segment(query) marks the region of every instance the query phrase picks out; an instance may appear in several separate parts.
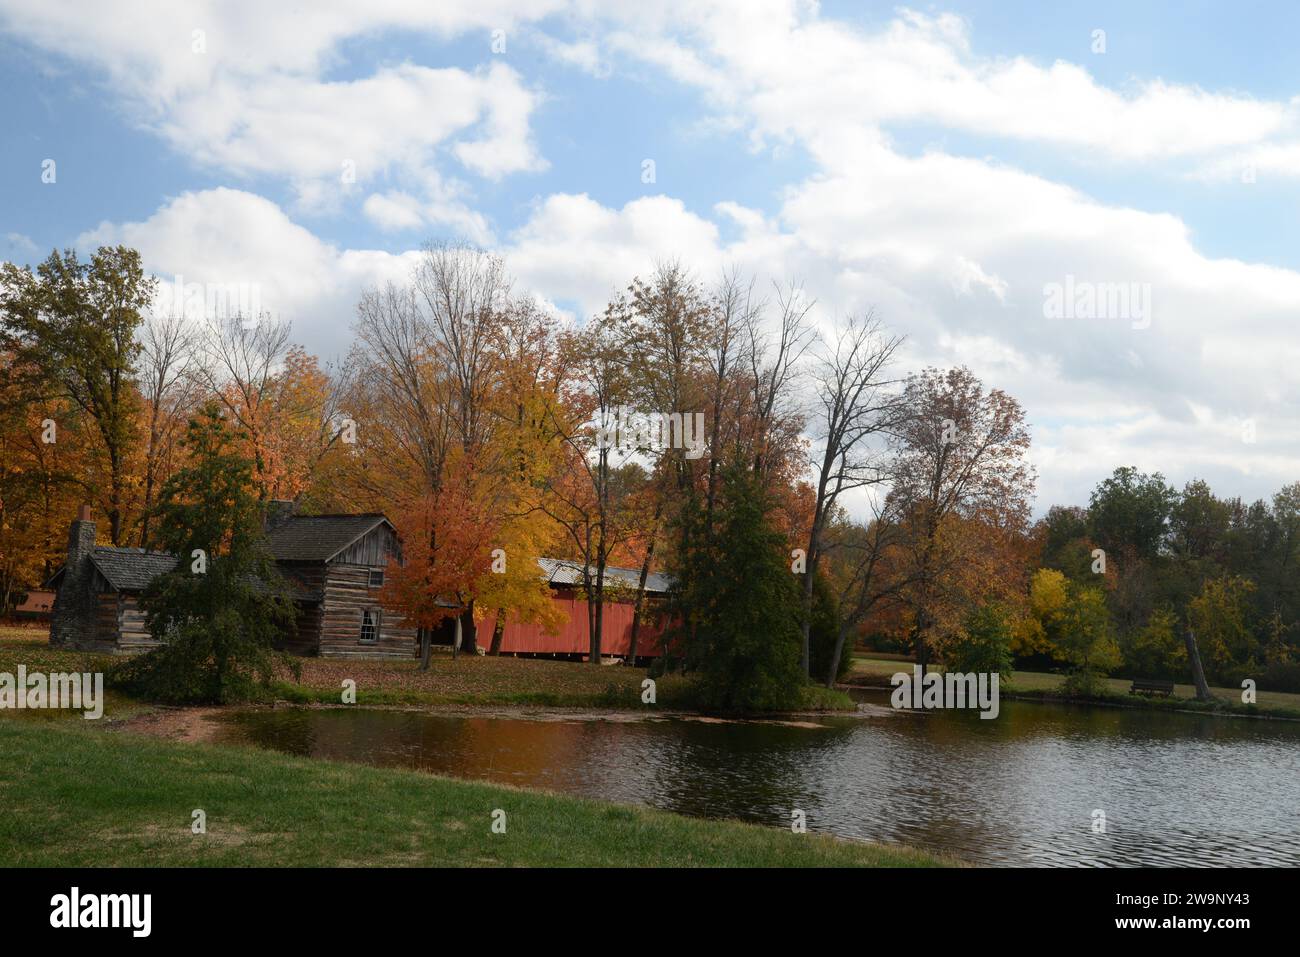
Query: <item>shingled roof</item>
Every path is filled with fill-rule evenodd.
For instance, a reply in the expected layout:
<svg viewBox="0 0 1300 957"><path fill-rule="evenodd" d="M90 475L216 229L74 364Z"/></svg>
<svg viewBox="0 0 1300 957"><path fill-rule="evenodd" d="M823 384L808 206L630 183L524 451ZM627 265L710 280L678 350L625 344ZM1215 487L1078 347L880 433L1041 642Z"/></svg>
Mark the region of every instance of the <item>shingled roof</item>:
<svg viewBox="0 0 1300 957"><path fill-rule="evenodd" d="M277 561L328 561L379 525L389 521L381 514L363 514L359 515L337 515L293 516L272 528L268 536L272 554Z"/></svg>
<svg viewBox="0 0 1300 957"><path fill-rule="evenodd" d="M152 552L137 548L126 547L96 546L88 557L92 564L115 591L142 592L157 577L173 570L177 563L176 557L168 553ZM323 595L319 589L313 590L304 584L289 578L284 580L292 597L304 601L319 601ZM61 568L48 582L50 587L58 588L64 576L65 568Z"/></svg>
<svg viewBox="0 0 1300 957"><path fill-rule="evenodd" d="M91 562L115 590L132 591L143 590L156 577L172 570L177 562L176 556L167 553L151 552L136 548L96 546L90 555Z"/></svg>

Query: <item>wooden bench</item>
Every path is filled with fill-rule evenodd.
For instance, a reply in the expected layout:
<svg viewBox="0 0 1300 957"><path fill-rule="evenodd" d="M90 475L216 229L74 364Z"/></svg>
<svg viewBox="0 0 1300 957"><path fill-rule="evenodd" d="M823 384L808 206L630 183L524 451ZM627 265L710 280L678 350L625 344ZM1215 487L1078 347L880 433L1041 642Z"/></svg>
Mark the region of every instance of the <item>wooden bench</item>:
<svg viewBox="0 0 1300 957"><path fill-rule="evenodd" d="M1174 682L1160 681L1134 680L1129 692L1131 694L1171 696L1174 688Z"/></svg>

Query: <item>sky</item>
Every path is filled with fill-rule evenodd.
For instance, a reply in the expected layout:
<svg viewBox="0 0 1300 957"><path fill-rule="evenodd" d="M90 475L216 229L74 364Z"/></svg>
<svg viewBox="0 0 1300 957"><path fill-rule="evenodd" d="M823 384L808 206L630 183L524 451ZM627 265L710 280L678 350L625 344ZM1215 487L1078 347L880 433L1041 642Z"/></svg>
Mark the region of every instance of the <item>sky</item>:
<svg viewBox="0 0 1300 957"><path fill-rule="evenodd" d="M1300 67L1292 53L1300 7L1282 3L1093 3L1075 8L1013 1L896 5L788 0L666 0L660 3L545 0L327 0L297 7L248 1L109 4L0 0L0 258L34 265L53 249L127 243L171 289L178 282L254 288L260 307L293 324L295 338L328 361L347 352L358 296L372 285L405 279L423 242L461 238L501 253L520 288L580 322L658 261L677 259L707 283L732 267L770 286L801 283L827 336L849 317L872 313L905 339L897 371L961 364L1021 401L1032 429L1040 514L1051 504L1086 504L1089 491L1120 464L1161 472L1176 485L1204 477L1221 496L1265 497L1300 477L1300 348L1295 331L1300 314Z"/></svg>

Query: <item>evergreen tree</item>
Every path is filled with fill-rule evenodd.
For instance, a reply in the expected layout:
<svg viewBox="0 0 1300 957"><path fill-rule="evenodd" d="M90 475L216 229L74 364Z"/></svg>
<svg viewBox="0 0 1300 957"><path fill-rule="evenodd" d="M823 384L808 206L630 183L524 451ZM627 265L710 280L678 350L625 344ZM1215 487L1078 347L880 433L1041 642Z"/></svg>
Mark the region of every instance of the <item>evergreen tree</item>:
<svg viewBox="0 0 1300 957"><path fill-rule="evenodd" d="M721 521L711 542L701 537L679 579L684 583L679 598L690 614L684 630L685 668L694 675L700 706L710 710L747 713L793 708L801 702L805 677L800 666L799 584L789 565L786 540L769 520L770 501L757 480L743 469L732 468L723 479Z"/></svg>
<svg viewBox="0 0 1300 957"><path fill-rule="evenodd" d="M267 547L263 527L262 508L254 489L253 463L239 451L244 437L230 428L212 403L188 424L184 444L190 462L164 484L155 513L158 543L178 558L176 569L155 579L142 598L151 633L163 645L122 668L119 681L155 699L176 702L225 702L250 698L271 682L277 661L296 671L291 658L274 650L275 641L294 620L294 607Z"/></svg>

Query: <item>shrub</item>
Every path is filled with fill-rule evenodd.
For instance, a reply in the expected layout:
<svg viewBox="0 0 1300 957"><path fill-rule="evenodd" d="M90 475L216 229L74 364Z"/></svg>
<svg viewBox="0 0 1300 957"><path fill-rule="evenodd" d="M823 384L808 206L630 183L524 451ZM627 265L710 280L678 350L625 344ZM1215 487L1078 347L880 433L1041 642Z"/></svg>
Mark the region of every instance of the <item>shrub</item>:
<svg viewBox="0 0 1300 957"><path fill-rule="evenodd" d="M1177 618L1170 609L1157 609L1150 617L1146 625L1135 632L1122 638L1120 643L1124 669L1130 676L1140 678L1170 678L1181 680L1188 674L1188 662L1185 643L1179 635Z"/></svg>
<svg viewBox="0 0 1300 957"><path fill-rule="evenodd" d="M963 628L946 647L944 653L945 670L966 673L997 673L1009 677L1013 666L1011 649L1012 641L1011 617L1007 609L995 603L978 607L969 614Z"/></svg>

